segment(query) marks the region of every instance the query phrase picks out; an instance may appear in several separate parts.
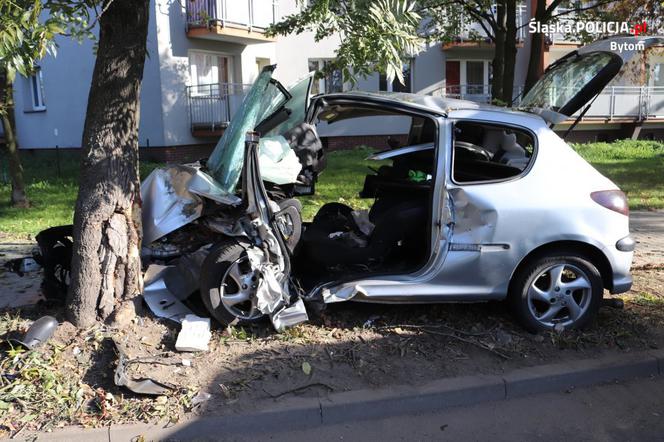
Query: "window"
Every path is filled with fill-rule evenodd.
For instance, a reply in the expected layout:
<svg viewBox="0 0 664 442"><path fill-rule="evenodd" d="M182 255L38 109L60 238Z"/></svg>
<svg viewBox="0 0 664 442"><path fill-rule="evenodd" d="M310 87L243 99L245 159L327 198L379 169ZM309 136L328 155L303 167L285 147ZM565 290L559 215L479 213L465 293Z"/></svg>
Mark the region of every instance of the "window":
<svg viewBox="0 0 664 442"><path fill-rule="evenodd" d="M231 82L231 68L230 70L231 61L230 57L213 53L191 51L189 54L190 74L191 85L195 86L192 90L193 95L206 95L219 93L220 85L224 85Z"/></svg>
<svg viewBox="0 0 664 442"><path fill-rule="evenodd" d="M333 69L331 72L327 73L322 77L314 81L312 85L311 92L312 95L316 95L322 93L326 93L343 92L343 75L340 69ZM323 73L329 66L330 61L321 59L309 59L309 72L316 71Z"/></svg>
<svg viewBox="0 0 664 442"><path fill-rule="evenodd" d="M454 98L469 99L475 101L490 101L490 97L491 65L490 61L486 60L446 60L446 93Z"/></svg>
<svg viewBox="0 0 664 442"><path fill-rule="evenodd" d="M484 87L484 73L485 63L482 61L466 61L466 79L468 90L468 94L482 94Z"/></svg>
<svg viewBox="0 0 664 442"><path fill-rule="evenodd" d="M528 168L534 155L535 143L533 136L527 131L507 126L469 122L457 122L454 127L453 180L458 183L476 183L506 180L520 175Z"/></svg>
<svg viewBox="0 0 664 442"><path fill-rule="evenodd" d="M388 83L386 74L380 74L379 79L379 91L394 92L403 92L408 93L412 92L411 87L411 78L412 74L411 63L410 61L402 66L402 71L404 80L404 84L401 84L397 78L394 78L392 82Z"/></svg>
<svg viewBox="0 0 664 442"><path fill-rule="evenodd" d="M42 111L46 110L44 95L43 81L41 68L37 67L35 73L28 78L28 84L30 91L30 106L27 105L28 111Z"/></svg>
<svg viewBox="0 0 664 442"><path fill-rule="evenodd" d="M648 70L649 76L649 85L651 86L660 87L664 86L664 63L656 63L652 65L650 72Z"/></svg>

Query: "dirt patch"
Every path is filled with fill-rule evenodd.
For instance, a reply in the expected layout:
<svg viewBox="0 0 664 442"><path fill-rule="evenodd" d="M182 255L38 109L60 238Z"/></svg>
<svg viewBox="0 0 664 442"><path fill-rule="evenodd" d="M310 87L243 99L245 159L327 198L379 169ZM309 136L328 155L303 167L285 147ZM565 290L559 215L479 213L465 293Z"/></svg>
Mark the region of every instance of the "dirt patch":
<svg viewBox="0 0 664 442"><path fill-rule="evenodd" d="M634 289L622 298L626 301L624 310L602 308L596 325L585 331L531 335L516 326L503 303L413 306L389 306L347 303L329 306L322 316L281 334L274 333L267 322L248 328L214 329L209 353L179 353L173 351L178 329L177 325L155 319L146 311L122 330L102 327L79 331L65 321L45 347L28 355L5 350L0 389L0 425L11 435L22 429L46 429L75 424L91 426L140 421L177 421L194 415L239 413L255 410L292 395L323 396L333 392L407 384L416 385L447 376L478 374L499 374L520 367L662 347L664 343L664 269L636 270ZM157 398L140 397L114 385L113 374L117 357L113 341L131 358L149 358L130 365L129 374L136 378L147 377L175 386L171 393ZM42 307L0 316L0 334L6 338L24 332L32 320L47 312ZM47 309L61 319L60 310Z"/></svg>
<svg viewBox="0 0 664 442"><path fill-rule="evenodd" d="M42 303L20 310L12 309L0 315L0 340L23 335L32 321L47 313L63 322L50 342L36 351L26 353L5 345L0 362L0 436L10 436L26 430L47 430L67 425L102 426L114 423L176 421L199 415L241 413L256 410L293 395L322 396L335 392L409 384L417 385L448 376L503 373L522 367L664 347L664 260L657 241L650 247L637 247L633 290L619 297L625 300L625 309L602 308L596 323L587 330L531 335L514 323L504 303L397 306L344 303L329 306L322 316L277 335L267 322L244 328L214 329L208 353L180 353L173 351L179 325L152 317L147 308L122 330L104 326L80 331L65 321L60 307ZM168 394L158 397L142 397L115 385L112 379L117 360L116 344L132 360L127 373L134 378L148 377L174 387ZM20 278L0 268L0 305L16 305L30 291L39 295L39 273ZM34 244L18 241L2 247L0 261L29 253ZM660 231L638 233L634 234L642 243Z"/></svg>

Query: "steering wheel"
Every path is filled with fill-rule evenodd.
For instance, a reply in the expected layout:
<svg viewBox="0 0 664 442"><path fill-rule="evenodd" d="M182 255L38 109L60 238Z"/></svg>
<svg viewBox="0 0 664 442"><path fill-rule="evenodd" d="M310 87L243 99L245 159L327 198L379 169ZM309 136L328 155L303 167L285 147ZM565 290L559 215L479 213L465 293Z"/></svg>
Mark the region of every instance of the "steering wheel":
<svg viewBox="0 0 664 442"><path fill-rule="evenodd" d="M460 141L455 143L455 148L458 147L478 155L483 157L485 160L490 161L492 156L487 150L481 147L468 142L464 142Z"/></svg>

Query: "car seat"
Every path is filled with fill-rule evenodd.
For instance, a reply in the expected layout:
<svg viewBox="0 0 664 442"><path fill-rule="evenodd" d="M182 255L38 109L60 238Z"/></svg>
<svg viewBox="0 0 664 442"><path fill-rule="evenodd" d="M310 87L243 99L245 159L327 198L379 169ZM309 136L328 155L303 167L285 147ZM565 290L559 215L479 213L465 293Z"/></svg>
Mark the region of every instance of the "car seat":
<svg viewBox="0 0 664 442"><path fill-rule="evenodd" d="M406 260L422 251L426 243L426 222L428 210L425 198L396 201L390 201L386 198L377 200L369 213L369 219L374 225L373 231L367 236L362 234L351 216L352 208L338 203L330 203L323 206L314 219L313 223L305 230L300 243L298 254L311 267L320 267L327 268L338 265L353 265ZM344 234L354 235L365 241L345 241L340 237Z"/></svg>

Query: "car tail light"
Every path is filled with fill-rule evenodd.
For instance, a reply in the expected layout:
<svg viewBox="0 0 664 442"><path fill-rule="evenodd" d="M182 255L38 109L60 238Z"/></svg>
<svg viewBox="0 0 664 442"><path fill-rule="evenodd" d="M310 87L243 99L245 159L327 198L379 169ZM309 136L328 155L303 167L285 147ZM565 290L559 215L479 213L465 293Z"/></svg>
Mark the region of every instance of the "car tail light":
<svg viewBox="0 0 664 442"><path fill-rule="evenodd" d="M606 190L604 191L600 191L592 192L590 195L593 201L606 208L627 216L629 215L629 209L626 195L621 190Z"/></svg>

